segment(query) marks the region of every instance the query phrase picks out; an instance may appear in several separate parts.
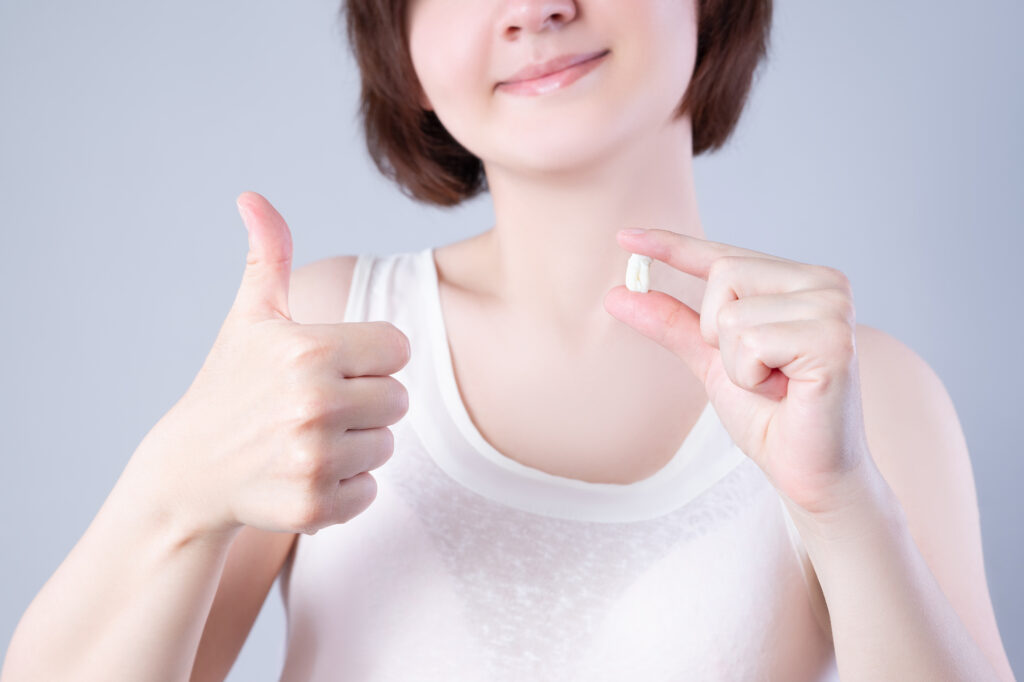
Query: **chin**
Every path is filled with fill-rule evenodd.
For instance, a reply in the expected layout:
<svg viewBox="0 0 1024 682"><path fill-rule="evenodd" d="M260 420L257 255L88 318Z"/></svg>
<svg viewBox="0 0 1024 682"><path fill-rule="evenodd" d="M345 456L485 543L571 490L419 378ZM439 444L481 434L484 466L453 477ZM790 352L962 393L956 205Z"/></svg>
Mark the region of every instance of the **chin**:
<svg viewBox="0 0 1024 682"><path fill-rule="evenodd" d="M564 118L557 112L551 112L545 116L529 121L495 127L495 143L491 147L489 158L495 158L503 165L555 170L572 168L591 163L606 155L614 140L613 130L615 126L608 126L609 121L584 120L567 114Z"/></svg>

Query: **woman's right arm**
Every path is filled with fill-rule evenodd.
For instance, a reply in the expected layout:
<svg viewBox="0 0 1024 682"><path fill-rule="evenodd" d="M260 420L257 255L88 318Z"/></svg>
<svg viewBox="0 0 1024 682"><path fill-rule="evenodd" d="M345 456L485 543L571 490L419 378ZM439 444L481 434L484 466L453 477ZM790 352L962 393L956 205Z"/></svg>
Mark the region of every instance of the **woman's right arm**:
<svg viewBox="0 0 1024 682"><path fill-rule="evenodd" d="M386 462L394 448L389 428L408 411L408 393L392 375L409 361L409 339L387 322L300 324L290 313L289 287L299 270L291 272L291 237L283 220L263 198L251 192L241 209L250 234L250 251L241 289L208 358L187 392L143 439L86 532L29 605L13 635L0 676L0 682L29 682L59 680L188 680L231 546L244 526L274 534L315 533L322 527L346 522L365 510L375 498L376 482L368 472ZM259 591L246 588L246 600Z"/></svg>
<svg viewBox="0 0 1024 682"><path fill-rule="evenodd" d="M47 682L55 680L160 680L187 681L230 544L237 530L211 534L179 524L172 510L161 506L160 495L134 476L137 451L80 540L32 601L14 632L0 676L1 682Z"/></svg>

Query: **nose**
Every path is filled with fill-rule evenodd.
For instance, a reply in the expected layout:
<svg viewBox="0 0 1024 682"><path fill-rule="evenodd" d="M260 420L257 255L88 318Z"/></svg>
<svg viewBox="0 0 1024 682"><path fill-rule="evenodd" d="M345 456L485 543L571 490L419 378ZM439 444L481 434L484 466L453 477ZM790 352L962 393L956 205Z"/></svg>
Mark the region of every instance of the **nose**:
<svg viewBox="0 0 1024 682"><path fill-rule="evenodd" d="M577 10L575 0L515 0L506 3L504 15L499 25L503 36L510 38L516 38L521 31L538 32L551 28L557 29L574 19Z"/></svg>

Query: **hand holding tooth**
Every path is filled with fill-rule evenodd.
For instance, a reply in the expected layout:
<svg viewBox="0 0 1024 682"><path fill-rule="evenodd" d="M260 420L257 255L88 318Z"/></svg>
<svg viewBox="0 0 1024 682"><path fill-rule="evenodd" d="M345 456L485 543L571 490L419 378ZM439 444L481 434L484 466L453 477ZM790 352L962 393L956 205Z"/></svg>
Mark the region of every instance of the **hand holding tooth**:
<svg viewBox="0 0 1024 682"><path fill-rule="evenodd" d="M825 512L844 504L841 493L856 486L844 485L853 475L870 476L874 468L858 466L870 455L863 423L855 338L855 315L851 288L845 275L832 267L808 264L658 228L637 233L619 232L619 246L632 253L627 266L626 285L613 287L603 301L607 312L676 354L701 381L714 409L735 443L760 466L777 490L810 512ZM699 313L667 293L649 289L649 267L652 259L708 281Z"/></svg>

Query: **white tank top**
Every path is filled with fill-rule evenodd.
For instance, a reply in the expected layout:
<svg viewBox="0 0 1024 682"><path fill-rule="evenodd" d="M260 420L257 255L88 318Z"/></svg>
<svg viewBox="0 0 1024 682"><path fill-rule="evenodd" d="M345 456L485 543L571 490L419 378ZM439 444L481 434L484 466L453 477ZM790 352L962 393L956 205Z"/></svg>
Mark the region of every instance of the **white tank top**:
<svg viewBox="0 0 1024 682"><path fill-rule="evenodd" d="M519 463L490 446L471 421L457 387L441 307L433 248L386 255L361 254L356 263L344 321L388 320L410 338L413 357L395 376L409 391L409 411L391 427L396 443L392 458L371 472L378 484L377 497L368 509L347 523L326 527L313 536L300 535L278 582L288 623L282 681L516 682L630 680L785 680L789 682L839 680L823 614L814 610L807 579L811 566L792 519L761 470L732 442L710 403L670 462L649 478L631 484L595 483L554 475Z"/></svg>

